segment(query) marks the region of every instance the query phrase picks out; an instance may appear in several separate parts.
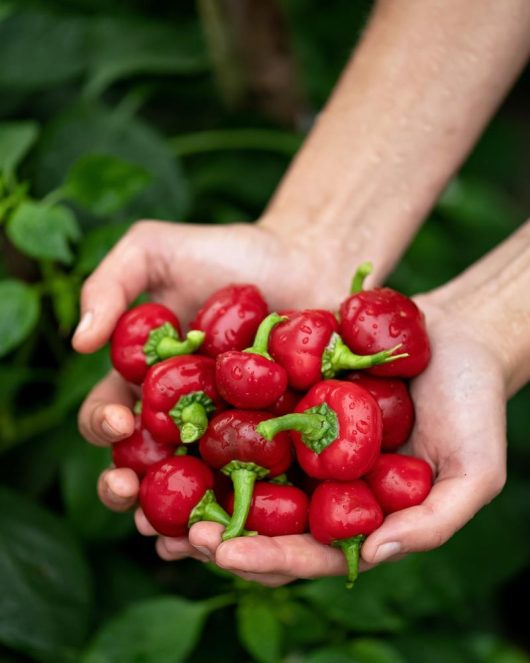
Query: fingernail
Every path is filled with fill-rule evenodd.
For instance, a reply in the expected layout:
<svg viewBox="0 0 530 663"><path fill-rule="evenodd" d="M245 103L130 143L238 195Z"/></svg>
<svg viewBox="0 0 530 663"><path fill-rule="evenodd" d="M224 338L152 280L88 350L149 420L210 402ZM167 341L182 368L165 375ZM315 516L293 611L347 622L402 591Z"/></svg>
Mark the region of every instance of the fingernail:
<svg viewBox="0 0 530 663"><path fill-rule="evenodd" d="M401 550L401 545L397 542L390 542L381 545L378 547L374 556L373 561L375 563L379 563L384 561L395 555L399 554Z"/></svg>
<svg viewBox="0 0 530 663"><path fill-rule="evenodd" d="M117 430L112 426L110 424L107 420L103 420L101 427L105 435L112 437L119 437L123 435L123 433Z"/></svg>
<svg viewBox="0 0 530 663"><path fill-rule="evenodd" d="M82 317L75 331L75 335L82 334L86 332L90 327L92 323L94 315L92 311L87 311Z"/></svg>
<svg viewBox="0 0 530 663"><path fill-rule="evenodd" d="M194 546L195 549L200 553L205 556L210 560L212 559L211 551L207 548L202 546Z"/></svg>

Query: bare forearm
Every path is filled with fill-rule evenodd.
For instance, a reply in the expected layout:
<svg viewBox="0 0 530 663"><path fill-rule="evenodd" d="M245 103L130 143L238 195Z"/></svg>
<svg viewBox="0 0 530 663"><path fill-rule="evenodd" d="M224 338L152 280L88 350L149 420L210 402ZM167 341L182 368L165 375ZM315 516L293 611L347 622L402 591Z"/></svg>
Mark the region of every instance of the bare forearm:
<svg viewBox="0 0 530 663"><path fill-rule="evenodd" d="M498 354L505 374L508 395L512 395L530 379L530 219L512 236L457 278L435 293L436 300L446 311L448 317L455 316L467 322L478 341L484 342Z"/></svg>
<svg viewBox="0 0 530 663"><path fill-rule="evenodd" d="M361 246L366 247L377 268L375 279L380 280L395 264L446 183L465 157L523 65L530 49L530 3L526 0L406 0L380 0L363 38L329 102L280 187L265 216L264 225L287 227L288 232L323 245L351 271L348 259Z"/></svg>

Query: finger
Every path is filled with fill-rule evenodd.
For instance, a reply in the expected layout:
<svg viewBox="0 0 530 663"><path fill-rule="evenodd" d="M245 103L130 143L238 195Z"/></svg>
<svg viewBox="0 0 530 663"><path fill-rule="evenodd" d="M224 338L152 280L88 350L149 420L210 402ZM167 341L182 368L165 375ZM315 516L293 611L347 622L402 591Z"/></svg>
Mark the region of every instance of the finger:
<svg viewBox="0 0 530 663"><path fill-rule="evenodd" d="M83 437L90 442L99 446L105 446L130 436L134 429L134 416L132 410L135 400L135 396L131 388L117 373L113 371L97 384L85 399L78 416L79 429Z"/></svg>
<svg viewBox="0 0 530 663"><path fill-rule="evenodd" d="M492 499L499 491L504 480L502 470L490 469L473 474L473 469L469 468L467 472L464 468L459 476L440 478L422 504L388 515L381 527L368 537L362 548L362 557L367 563L375 564L406 553L433 549L443 544L475 515L478 510Z"/></svg>
<svg viewBox="0 0 530 663"><path fill-rule="evenodd" d="M150 289L156 276L161 274L161 270L156 268L161 258L155 255L151 261L150 256L153 251L153 238L158 237L161 227L165 228L166 224L144 221L135 224L115 246L85 283L81 295L81 318L72 341L74 347L78 352L87 353L95 351L107 341L111 334L118 318L138 295Z"/></svg>
<svg viewBox="0 0 530 663"><path fill-rule="evenodd" d="M157 534L156 530L152 526L147 519L141 507L137 507L134 517L136 526L140 534L144 536L156 536Z"/></svg>
<svg viewBox="0 0 530 663"><path fill-rule="evenodd" d="M190 543L187 537L164 537L162 536L157 539L156 548L158 555L163 559L167 561L177 561L185 558L190 557L202 562L206 562L210 561L209 557L200 553Z"/></svg>
<svg viewBox="0 0 530 663"><path fill-rule="evenodd" d="M128 511L136 502L139 489L139 481L137 476L134 471L128 468L112 468L104 471L100 476L98 482L98 494L100 499L107 508L117 512Z"/></svg>
<svg viewBox="0 0 530 663"><path fill-rule="evenodd" d="M309 535L296 535L270 538L259 535L255 537L246 537L234 539L220 544L216 552L216 562L219 566L228 570L249 573L282 575L294 578L310 578L324 576L344 575L346 571L346 564L343 555L339 550L319 543ZM361 564L361 570L366 570L367 564Z"/></svg>

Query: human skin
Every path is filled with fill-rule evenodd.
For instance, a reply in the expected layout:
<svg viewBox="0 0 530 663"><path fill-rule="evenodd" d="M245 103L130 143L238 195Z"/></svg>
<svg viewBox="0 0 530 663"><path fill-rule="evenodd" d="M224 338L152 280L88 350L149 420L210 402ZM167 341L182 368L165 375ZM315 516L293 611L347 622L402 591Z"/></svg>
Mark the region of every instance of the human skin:
<svg viewBox="0 0 530 663"><path fill-rule="evenodd" d="M192 226L145 221L135 225L84 284L81 306L83 316L73 342L79 352L93 352L107 341L118 317L140 292L148 291L154 299L174 308L184 320L191 318L202 302L223 280L257 283L273 308L335 307L346 291L354 266L368 259L376 266L365 287L381 283L397 261L449 178L459 166L525 62L529 51L530 5L526 0L470 0L412 0L406 3L380 0L363 38L329 102L260 221L256 225ZM408 451L429 461L437 474L436 485L424 505L391 516L363 544L362 555L367 565L414 550L425 550L443 543L501 489L505 476L505 399L528 379L527 313L522 306L530 285L528 224L487 259L440 290L416 299L426 314L434 355L428 370L415 381L412 393L418 418ZM301 535L279 541L262 537L220 543L220 527L202 522L192 528L189 539L159 539L157 547L163 558L174 559L187 555L214 559L219 565L268 585L281 584L293 578L344 573L342 555ZM79 420L82 433L91 443L108 444L131 434L135 422L130 409L136 396L114 372L94 388L82 407ZM126 510L137 501L138 479L126 469L111 469L103 474L98 485L101 498L111 509ZM139 512L136 519L142 533L152 533Z"/></svg>

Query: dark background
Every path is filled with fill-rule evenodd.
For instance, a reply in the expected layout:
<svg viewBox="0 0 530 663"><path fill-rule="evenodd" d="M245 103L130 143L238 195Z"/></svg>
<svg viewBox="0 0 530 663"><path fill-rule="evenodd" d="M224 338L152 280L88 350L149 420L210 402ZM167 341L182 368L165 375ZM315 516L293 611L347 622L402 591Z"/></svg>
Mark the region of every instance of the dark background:
<svg viewBox="0 0 530 663"><path fill-rule="evenodd" d="M530 390L524 390L509 403L509 482L501 495L441 549L381 567L363 576L354 592L345 592L342 579L322 579L268 591L192 561L168 564L157 559L151 542L135 534L131 516L110 514L98 503L95 492L97 474L109 463L108 451L85 445L76 431L76 410L90 387L108 368L107 351L83 358L70 351L69 338L76 321L79 285L131 222L143 217L220 223L257 219L296 150L314 114L323 105L364 24L370 2L299 0L264 3L214 2L187 3L86 0L22 2L0 3L0 357L0 661L171 663L183 660L312 663L461 663L519 663L530 660L526 605L530 584L530 444L527 433ZM511 233L530 213L528 73L524 74L424 226L390 281L408 294L444 283ZM207 44L204 33L224 36L229 47L223 58L215 39ZM266 74L273 63L278 75L271 80Z"/></svg>

